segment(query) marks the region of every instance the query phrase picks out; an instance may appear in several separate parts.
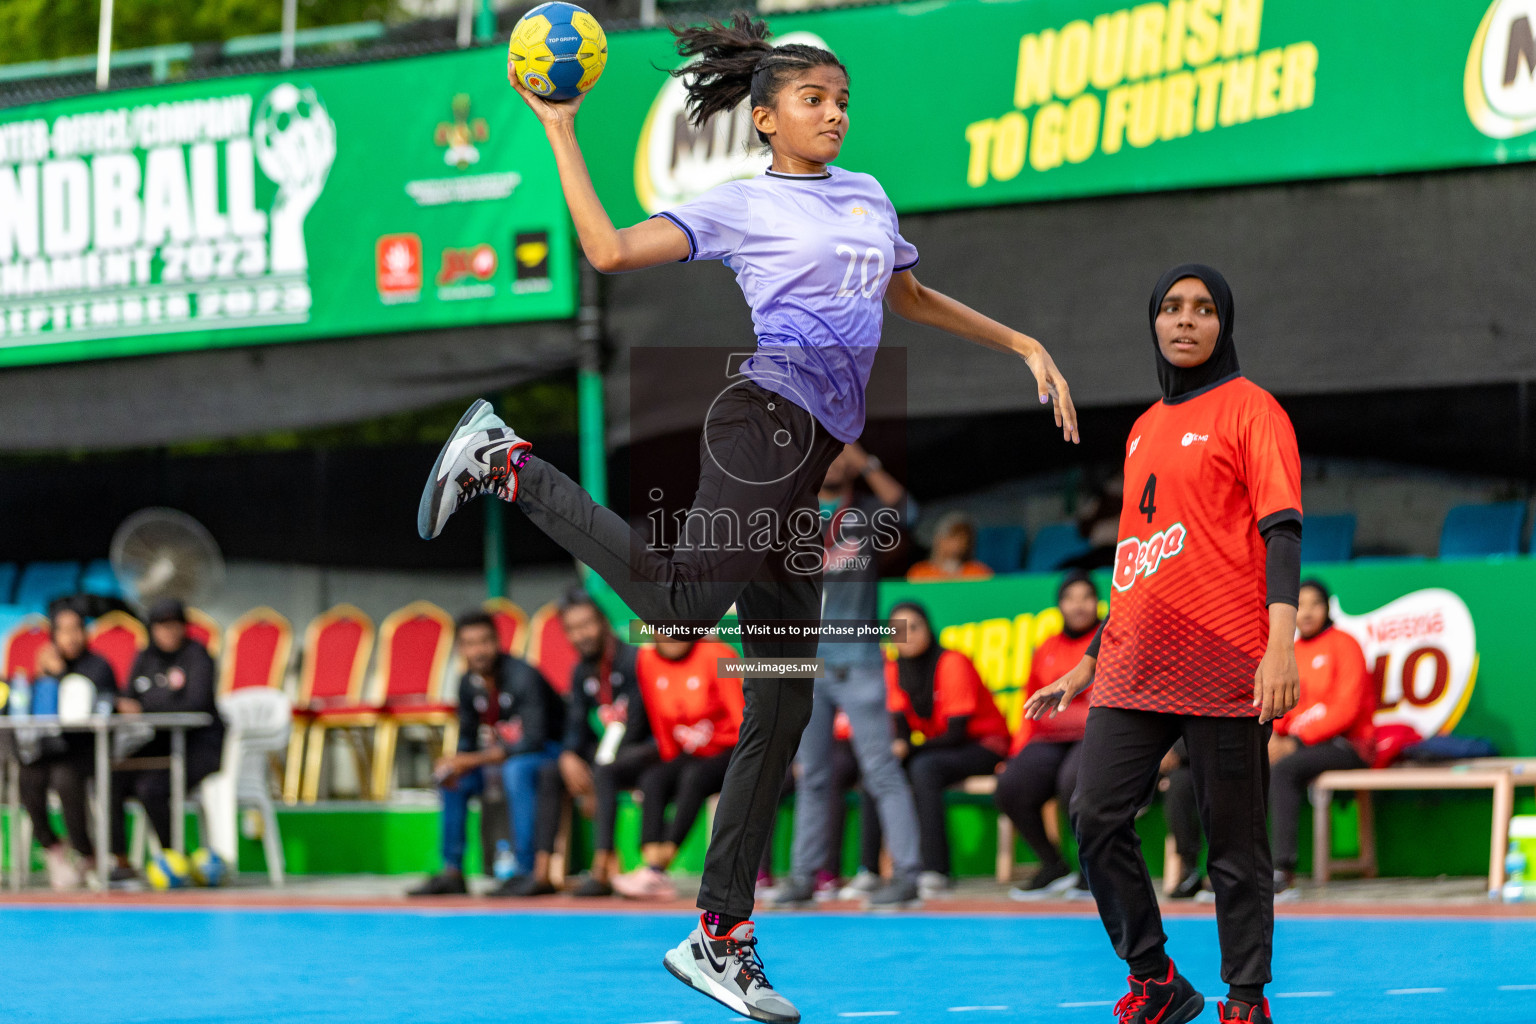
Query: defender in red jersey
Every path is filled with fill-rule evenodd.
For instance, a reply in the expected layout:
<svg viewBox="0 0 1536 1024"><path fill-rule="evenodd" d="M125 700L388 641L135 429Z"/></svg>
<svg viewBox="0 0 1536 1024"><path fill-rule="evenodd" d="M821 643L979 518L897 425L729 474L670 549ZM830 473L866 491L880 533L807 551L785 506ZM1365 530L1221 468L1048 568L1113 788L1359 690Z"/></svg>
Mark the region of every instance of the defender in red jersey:
<svg viewBox="0 0 1536 1024"><path fill-rule="evenodd" d="M1233 339L1235 310L1226 281L1212 268L1190 263L1167 272L1153 291L1150 313L1162 400L1138 419L1126 443L1124 503L1113 571L1110 614L1079 664L1057 682L1028 697L1024 714L1031 719L1060 712L1091 683L1092 691L1071 813L1083 869L1117 953L1130 966L1130 992L1114 1009L1122 1024L1182 1024L1199 1016L1204 1000L1168 959L1156 898L1133 822L1172 743L1185 740L1205 834L1228 1000L1219 1007L1220 1020L1269 1024L1264 987L1272 978L1273 871L1266 827L1269 722L1294 707L1299 689L1294 649L1302 520L1297 443L1289 419L1272 396L1240 375Z"/></svg>

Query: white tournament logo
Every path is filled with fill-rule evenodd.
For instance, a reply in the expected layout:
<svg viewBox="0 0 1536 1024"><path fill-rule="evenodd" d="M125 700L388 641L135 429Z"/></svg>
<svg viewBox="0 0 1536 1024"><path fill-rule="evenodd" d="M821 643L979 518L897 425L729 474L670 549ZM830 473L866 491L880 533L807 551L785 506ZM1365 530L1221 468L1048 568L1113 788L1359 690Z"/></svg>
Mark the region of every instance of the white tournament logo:
<svg viewBox="0 0 1536 1024"><path fill-rule="evenodd" d="M1181 445L1187 447L1197 442L1202 443L1208 441L1208 435L1203 435L1189 432L1182 436Z"/></svg>
<svg viewBox="0 0 1536 1024"><path fill-rule="evenodd" d="M1353 636L1361 644L1379 696L1375 725L1406 724L1426 738L1451 731L1464 712L1475 685L1478 662L1475 630L1471 613L1460 597L1449 590L1434 588L1412 592L1376 610L1359 615L1345 614L1337 598L1332 601L1331 615L1336 625Z"/></svg>
<svg viewBox="0 0 1536 1024"><path fill-rule="evenodd" d="M252 134L257 160L264 174L279 186L271 211L271 267L274 272L307 271L307 252L303 232L303 221L321 193L336 155L336 128L314 89L283 83L270 90L257 109Z"/></svg>
<svg viewBox="0 0 1536 1024"><path fill-rule="evenodd" d="M698 129L689 124L684 79L668 76L647 114L640 133L635 156L635 190L641 206L651 214L679 205L726 181L756 176L767 163L751 122L749 101L744 101L728 114L716 115ZM794 32L774 39L776 45L801 44L830 49L823 39L810 32Z"/></svg>
<svg viewBox="0 0 1536 1024"><path fill-rule="evenodd" d="M1465 102L1469 117L1476 128L1490 138L1505 139L1536 131L1536 0L1494 0L1485 14L1474 37L1465 68L1463 87Z"/></svg>

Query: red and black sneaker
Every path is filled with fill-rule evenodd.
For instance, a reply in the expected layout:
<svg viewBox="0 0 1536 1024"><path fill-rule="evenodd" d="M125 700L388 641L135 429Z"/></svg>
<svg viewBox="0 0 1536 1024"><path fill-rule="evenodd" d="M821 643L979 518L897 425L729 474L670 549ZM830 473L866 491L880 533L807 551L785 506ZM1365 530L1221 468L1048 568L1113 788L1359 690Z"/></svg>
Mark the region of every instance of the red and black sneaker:
<svg viewBox="0 0 1536 1024"><path fill-rule="evenodd" d="M1204 997L1179 973L1170 959L1165 979L1160 980L1153 978L1142 980L1132 976L1128 978L1130 992L1116 1004L1114 1011L1120 1024L1186 1024L1199 1016L1204 1006Z"/></svg>
<svg viewBox="0 0 1536 1024"><path fill-rule="evenodd" d="M1217 1003L1219 1020L1223 1022L1237 1022L1237 1024L1272 1024L1268 1002L1266 998L1259 1004L1251 1004L1238 1000Z"/></svg>

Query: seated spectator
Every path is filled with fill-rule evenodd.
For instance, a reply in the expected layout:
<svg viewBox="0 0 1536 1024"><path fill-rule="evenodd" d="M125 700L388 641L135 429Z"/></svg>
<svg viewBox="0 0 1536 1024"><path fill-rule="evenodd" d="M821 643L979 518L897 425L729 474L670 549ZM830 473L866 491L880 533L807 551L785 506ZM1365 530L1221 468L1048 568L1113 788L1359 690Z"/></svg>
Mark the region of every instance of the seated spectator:
<svg viewBox="0 0 1536 1024"><path fill-rule="evenodd" d="M19 796L32 822L34 838L44 850L50 886L56 890L76 888L82 883L82 866L87 876L93 868L95 852L88 822L86 783L94 773L94 737L90 733L68 732L50 739L49 746L33 761L20 765ZM62 681L73 674L84 677L94 686L97 696L92 702L93 709L104 696L109 707L117 695L117 681L108 662L87 649L84 621L78 611L66 605L55 605L50 611L50 642L37 653L35 675ZM48 808L48 790L58 793L68 841L81 858L81 866L75 865L65 844L53 829Z"/></svg>
<svg viewBox="0 0 1536 1024"><path fill-rule="evenodd" d="M740 679L718 677L717 659L737 657L735 650L717 641L693 642L659 638L653 648L642 649L637 656L637 672L659 759L640 773L638 784L642 800L642 867L612 879L613 891L631 899L672 899L677 890L666 872L709 796L719 793L738 738L744 712L744 698ZM673 818L668 823L663 814L669 802L674 804Z"/></svg>
<svg viewBox="0 0 1536 1024"><path fill-rule="evenodd" d="M468 669L460 679L458 701L459 739L457 752L438 759L433 772L440 785L443 870L408 893L414 897L467 893L463 870L469 800L484 793L486 772L499 772L507 801L516 861L515 874L498 885L493 895L514 895L522 888L533 865L539 770L558 757L565 719L565 704L535 667L500 650L494 619L477 609L459 616L455 629L457 648Z"/></svg>
<svg viewBox="0 0 1536 1024"><path fill-rule="evenodd" d="M636 672L636 648L617 639L607 618L586 590L576 589L565 596L559 605L564 632L581 659L573 669L567 702L563 748L555 761L543 765L539 779L537 846L533 869L517 894L525 897L555 893L549 867L556 842L564 800L569 796L594 823L594 853L590 871L577 882L571 894L582 897L610 896L617 790L636 784L640 773L658 759Z"/></svg>
<svg viewBox="0 0 1536 1024"><path fill-rule="evenodd" d="M1078 873L1071 870L1057 845L1049 839L1042 816L1045 804L1054 797L1062 809L1068 808L1076 783L1080 750L1088 712L1088 700L1073 701L1064 712L1050 714L1038 720L1024 718L1015 735L1010 757L998 778L995 799L997 807L1006 814L1038 858L1040 867L1027 885L1011 893L1018 900L1069 894L1073 889L1086 890ZM1025 697L1061 678L1081 660L1099 627L1099 593L1091 577L1079 570L1065 575L1058 589L1057 604L1063 619L1063 632L1044 640L1034 652Z"/></svg>
<svg viewBox="0 0 1536 1024"><path fill-rule="evenodd" d="M1164 794L1164 812L1169 832L1173 837L1181 868L1179 880L1169 896L1174 899L1194 899L1202 892L1204 879L1198 863L1203 844L1192 774L1186 745L1182 737L1173 746L1160 763L1158 787Z"/></svg>
<svg viewBox="0 0 1536 1024"><path fill-rule="evenodd" d="M1083 569L1105 568L1113 564L1118 537L1119 522L1124 498L1124 475L1118 468L1099 484L1079 508L1076 518L1079 533L1090 546L1088 551L1066 563L1064 567Z"/></svg>
<svg viewBox="0 0 1536 1024"><path fill-rule="evenodd" d="M147 610L151 644L136 656L116 708L120 714L157 713L204 713L212 716L211 724L187 731L185 742L185 791L193 794L204 779L218 770L222 759L225 727L216 705L216 675L214 661L204 646L188 637L185 606L177 599L160 599ZM171 846L170 769L117 771L113 776L111 799L111 852L120 859L114 880L133 874L126 866L127 841L123 810L126 799L133 795L142 805L162 846ZM169 735L157 735L133 754L134 758L167 757L171 751Z"/></svg>
<svg viewBox="0 0 1536 1024"><path fill-rule="evenodd" d="M896 644L897 658L886 663L887 705L893 715L896 735L892 745L908 776L916 806L923 869L918 887L925 899L950 888L950 853L946 827L945 789L971 776L992 774L1009 747L1008 727L990 692L966 654L939 646L926 611L918 603L902 602L891 611L890 623L905 629L906 641ZM875 816L865 815L861 824L866 835L879 826Z"/></svg>
<svg viewBox="0 0 1536 1024"><path fill-rule="evenodd" d="M1297 858L1297 827L1301 806L1310 782L1323 771L1367 768L1373 761L1375 694L1362 648L1351 635L1334 627L1329 614L1330 596L1323 583L1311 578L1301 584L1297 612L1298 634L1295 649L1301 698L1292 710L1276 720L1268 751L1271 763L1270 797L1276 894L1293 885Z"/></svg>
<svg viewBox="0 0 1536 1024"><path fill-rule="evenodd" d="M942 517L936 525L929 559L921 561L912 566L907 575L909 581L928 581L966 579L988 579L994 574L986 564L974 559L977 529L973 520L962 512L952 512Z"/></svg>

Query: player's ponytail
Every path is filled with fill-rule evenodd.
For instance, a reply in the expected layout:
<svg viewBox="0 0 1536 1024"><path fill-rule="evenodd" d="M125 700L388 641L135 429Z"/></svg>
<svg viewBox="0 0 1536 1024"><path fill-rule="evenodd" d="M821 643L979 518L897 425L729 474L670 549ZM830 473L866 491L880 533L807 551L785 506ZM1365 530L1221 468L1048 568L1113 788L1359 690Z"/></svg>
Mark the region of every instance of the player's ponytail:
<svg viewBox="0 0 1536 1024"><path fill-rule="evenodd" d="M680 56L699 58L668 73L685 78L690 123L698 128L716 114L729 112L749 96L753 106L772 106L777 94L793 77L814 66L836 66L847 76L847 71L834 54L822 48L798 43L775 47L766 40L771 32L767 24L738 11L728 22L710 19L700 26L673 28ZM766 145L769 138L758 132L760 140Z"/></svg>

